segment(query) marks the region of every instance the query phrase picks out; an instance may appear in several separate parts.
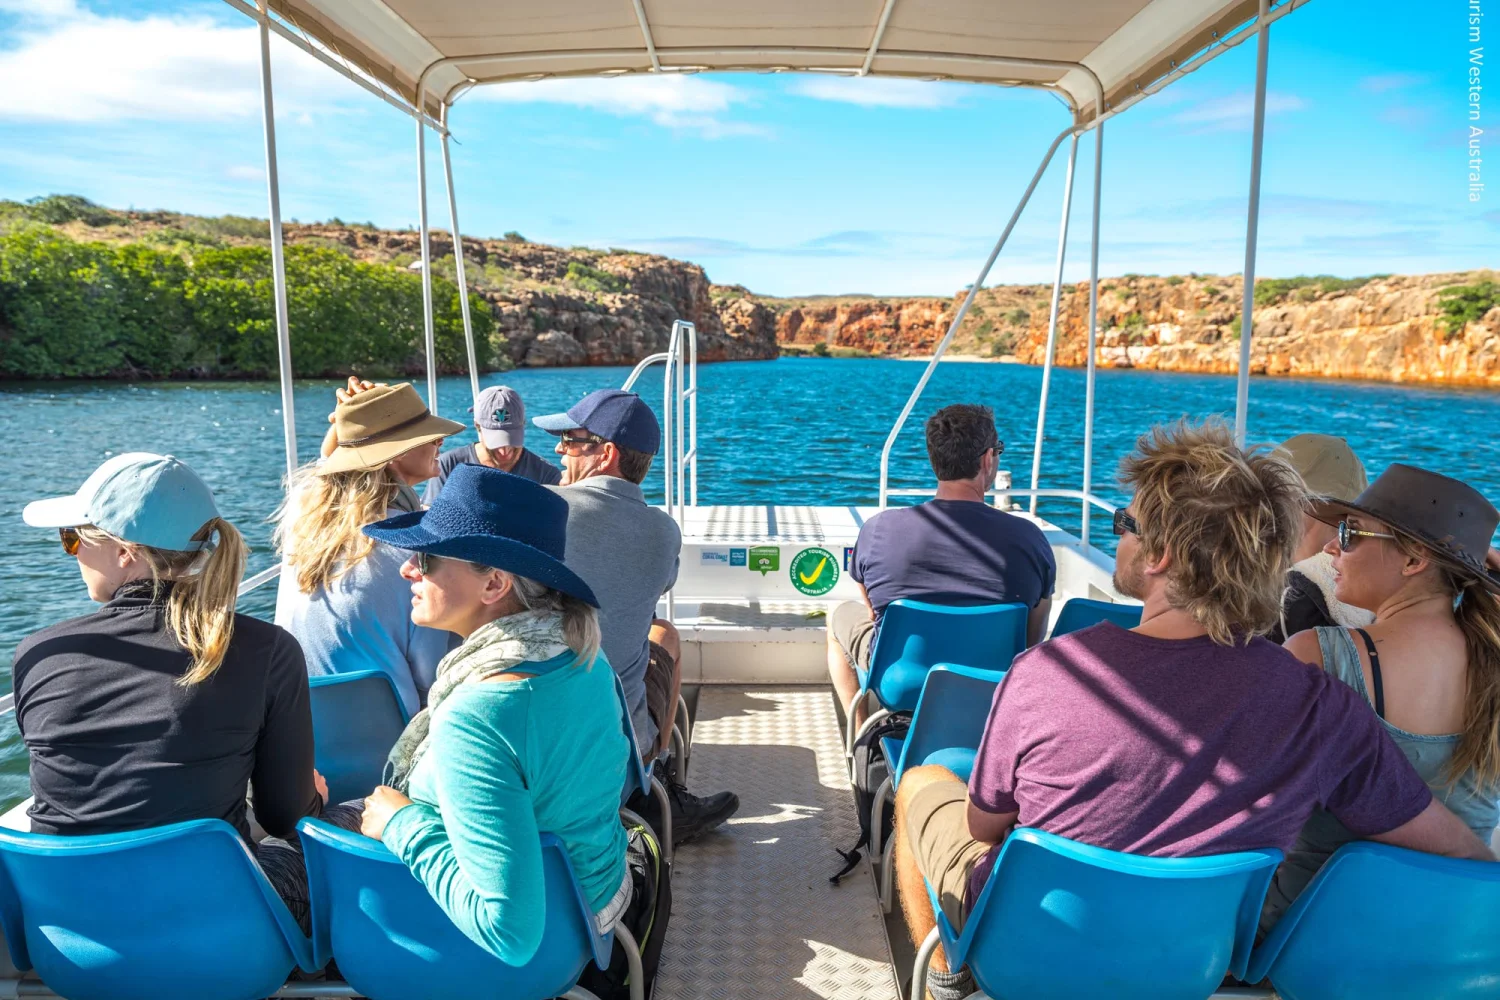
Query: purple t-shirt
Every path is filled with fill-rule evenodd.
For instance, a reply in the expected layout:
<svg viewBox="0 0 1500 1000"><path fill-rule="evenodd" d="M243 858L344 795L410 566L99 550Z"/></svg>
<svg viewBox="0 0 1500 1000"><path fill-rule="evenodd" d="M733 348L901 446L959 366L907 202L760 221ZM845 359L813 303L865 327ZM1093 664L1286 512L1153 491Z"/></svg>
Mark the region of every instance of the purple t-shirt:
<svg viewBox="0 0 1500 1000"><path fill-rule="evenodd" d="M852 561L851 576L866 589L876 620L890 602L908 597L956 607L998 603L1020 603L1032 608L1053 593L1056 571L1054 555L1040 528L1030 521L976 501L934 500L916 506L888 509L871 518L861 527Z"/></svg>
<svg viewBox="0 0 1500 1000"><path fill-rule="evenodd" d="M1171 857L1226 853L1259 848L1290 849L1312 811L1321 805L1361 837L1387 832L1416 817L1432 799L1429 789L1355 690L1261 637L1244 646L1224 647L1207 638L1165 641L1104 623L1039 645L1017 658L995 697L969 783L969 798L978 808L998 814L1019 812L1017 823L1106 849L1137 854ZM999 847L976 865L969 884L969 902L978 897Z"/></svg>

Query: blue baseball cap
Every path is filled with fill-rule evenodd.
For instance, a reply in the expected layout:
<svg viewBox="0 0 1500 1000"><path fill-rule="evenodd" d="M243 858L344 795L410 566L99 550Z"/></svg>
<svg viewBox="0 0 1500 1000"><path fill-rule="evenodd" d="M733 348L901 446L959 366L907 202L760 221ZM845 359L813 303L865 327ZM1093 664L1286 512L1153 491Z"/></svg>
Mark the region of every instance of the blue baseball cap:
<svg viewBox="0 0 1500 1000"><path fill-rule="evenodd" d="M660 425L653 411L637 394L615 389L605 389L592 392L564 413L541 416L533 419L535 426L558 436L567 431L581 429L620 446L648 454L655 454L660 447L661 435Z"/></svg>
<svg viewBox="0 0 1500 1000"><path fill-rule="evenodd" d="M190 467L171 456L132 451L111 458L94 471L74 495L30 502L22 512L26 524L46 528L93 526L127 542L153 548L184 552L199 551L213 543L194 538L208 522L220 516L212 491Z"/></svg>

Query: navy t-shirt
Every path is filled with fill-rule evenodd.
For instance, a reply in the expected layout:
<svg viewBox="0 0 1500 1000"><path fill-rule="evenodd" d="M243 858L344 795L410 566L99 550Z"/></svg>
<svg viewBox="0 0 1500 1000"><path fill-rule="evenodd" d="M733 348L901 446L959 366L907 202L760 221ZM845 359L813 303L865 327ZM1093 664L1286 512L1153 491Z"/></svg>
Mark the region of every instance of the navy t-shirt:
<svg viewBox="0 0 1500 1000"><path fill-rule="evenodd" d="M443 453L439 458L439 473L434 479L429 480L422 498L423 505L431 506L454 468L461 464L480 464L474 445L468 445ZM558 485L561 480L561 469L524 448L511 473L544 485Z"/></svg>
<svg viewBox="0 0 1500 1000"><path fill-rule="evenodd" d="M908 598L955 606L1018 602L1032 608L1053 594L1056 572L1054 555L1041 530L1034 523L976 501L934 500L912 507L888 509L869 519L860 530L852 561L851 576L865 587L876 619L893 600Z"/></svg>

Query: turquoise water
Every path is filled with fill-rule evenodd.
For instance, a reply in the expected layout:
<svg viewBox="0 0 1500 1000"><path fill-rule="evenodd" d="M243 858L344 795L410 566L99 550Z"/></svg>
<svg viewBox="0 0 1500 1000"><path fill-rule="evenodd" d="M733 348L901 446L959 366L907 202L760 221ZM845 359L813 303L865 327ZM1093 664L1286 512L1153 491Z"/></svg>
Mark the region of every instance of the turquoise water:
<svg viewBox="0 0 1500 1000"><path fill-rule="evenodd" d="M279 389L272 383L57 383L0 385L0 422L6 442L0 470L11 489L0 513L0 547L10 553L10 572L0 586L0 682L8 689L8 664L16 643L33 629L92 609L75 567L51 533L25 527L19 513L29 499L72 492L101 460L123 451L142 450L172 453L194 466L216 490L225 515L243 529L253 546L252 571L272 564L267 518L278 502L283 463ZM876 502L881 444L924 366L892 360L786 359L703 366L700 370L700 503L850 504ZM1500 501L1500 473L1491 434L1500 424L1500 393L1482 390L1431 390L1379 384L1259 378L1251 385L1250 432L1253 440L1276 440L1307 430L1347 436L1374 475L1392 461L1406 461L1465 479ZM936 408L955 402L981 402L993 407L1016 487L1028 485L1042 370L1018 365L949 362L939 367L891 456L891 487L929 486L920 422ZM1097 492L1120 500L1113 473L1139 431L1157 421L1233 411L1236 384L1231 377L1102 370L1098 378L1094 476ZM1081 484L1084 373L1062 369L1054 374L1042 486L1076 488ZM519 388L532 415L564 409L587 391L621 384L629 370L623 368L518 371L485 378ZM334 382L300 382L295 390L299 448L310 459L325 429ZM0 721L0 805L25 795L25 759L11 715ZM438 394L444 415L466 417L467 379L442 379ZM1065 527L1077 526L1077 503L1044 502L1040 513ZM241 610L270 617L274 586L249 595ZM640 389L656 406L661 388L659 367L643 379ZM659 464L645 485L657 501L662 490ZM1095 542L1113 540L1096 519ZM531 447L544 451L548 440L538 432Z"/></svg>

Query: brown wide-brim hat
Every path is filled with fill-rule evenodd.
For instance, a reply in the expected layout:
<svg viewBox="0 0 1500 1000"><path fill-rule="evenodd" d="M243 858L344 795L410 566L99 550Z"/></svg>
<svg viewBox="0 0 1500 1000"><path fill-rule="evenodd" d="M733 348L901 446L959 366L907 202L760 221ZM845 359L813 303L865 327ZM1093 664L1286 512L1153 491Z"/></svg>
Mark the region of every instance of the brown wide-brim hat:
<svg viewBox="0 0 1500 1000"><path fill-rule="evenodd" d="M388 386L377 386L359 393L350 400L336 406L334 424L339 446L317 468L318 473L324 475L337 472L375 470L412 449L463 431L467 425L433 415L409 382Z"/></svg>
<svg viewBox="0 0 1500 1000"><path fill-rule="evenodd" d="M1409 465L1392 464L1353 501L1327 500L1316 503L1312 515L1324 523L1335 524L1350 512L1366 515L1417 541L1431 551L1437 561L1467 579L1474 579L1500 595L1500 574L1487 568L1485 560L1500 517L1495 507L1478 491L1459 480Z"/></svg>

